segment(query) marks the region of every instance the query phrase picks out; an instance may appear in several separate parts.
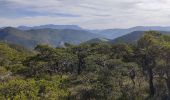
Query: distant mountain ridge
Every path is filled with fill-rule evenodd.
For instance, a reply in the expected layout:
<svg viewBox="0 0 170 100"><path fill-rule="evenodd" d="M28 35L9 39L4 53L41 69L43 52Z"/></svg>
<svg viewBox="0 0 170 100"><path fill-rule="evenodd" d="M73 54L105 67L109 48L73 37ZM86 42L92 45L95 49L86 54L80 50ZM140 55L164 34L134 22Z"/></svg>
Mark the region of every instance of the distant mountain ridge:
<svg viewBox="0 0 170 100"><path fill-rule="evenodd" d="M65 42L73 44L79 44L83 42L87 41L94 38L100 38L100 36L89 32L84 30L80 30L66 29L47 29L49 28L42 29L38 29L24 30L26 31L11 27L7 27L3 29L0 29L0 41L3 41L16 44L29 48L33 48L38 44L48 44L55 47L59 45L61 42Z"/></svg>
<svg viewBox="0 0 170 100"><path fill-rule="evenodd" d="M25 30L38 29L50 28L51 29L69 29L78 30L82 30L82 28L76 25L59 25L47 24L47 25L33 26L32 27L26 26L18 26L17 28L21 30Z"/></svg>
<svg viewBox="0 0 170 100"><path fill-rule="evenodd" d="M130 33L117 38L110 41L112 43L132 43L136 42L143 36L145 31L135 31Z"/></svg>
<svg viewBox="0 0 170 100"><path fill-rule="evenodd" d="M126 42L133 42L138 40L141 36L144 31L154 30L163 32L170 33L170 28L169 26L165 27L157 26L140 26L124 29L118 29L120 28L115 29L97 30L92 30L84 29L76 25L59 25L47 24L49 25L32 26L34 27L21 26L17 28L11 27L6 27L0 28L0 41L3 41L20 45L28 48L32 48L36 46L38 44L48 44L55 47L60 45L61 43L65 43L65 42L73 44L79 44L85 42L93 43L96 42L110 41L112 43L121 42L119 41Z"/></svg>
<svg viewBox="0 0 170 100"><path fill-rule="evenodd" d="M110 39L114 39L122 36L135 31L147 31L151 30L160 31L170 31L170 26L139 26L128 28L123 28L125 29L121 28L106 29L100 30L101 29L97 30L92 30L84 29L77 25L62 25L46 24L48 25L32 26L33 27L25 26L21 26L17 27L18 29L23 30L39 29L47 29L45 28L54 29L66 29L81 30L89 31L91 33L97 34L103 37L104 38Z"/></svg>
<svg viewBox="0 0 170 100"><path fill-rule="evenodd" d="M145 33L145 31L136 31L132 32L123 36L117 38L110 41L108 42L113 43L136 43ZM159 31L161 34L170 35L170 32L166 31Z"/></svg>
<svg viewBox="0 0 170 100"><path fill-rule="evenodd" d="M110 39L114 39L122 36L135 31L147 31L151 30L160 31L170 31L170 26L163 27L161 26L138 26L134 27L125 29L121 29L117 28L118 29L112 29L98 30L92 30L91 32L101 35L106 38Z"/></svg>
<svg viewBox="0 0 170 100"><path fill-rule="evenodd" d="M81 30L85 30L90 32L91 33L97 34L103 37L104 38L110 39L114 39L122 36L135 31L147 31L151 30L160 31L170 31L170 26L139 26L128 28L123 28L125 29L120 28L110 29L96 30L92 30L84 29L77 25L62 25L46 24L48 25L32 26L33 27L25 26L21 26L17 27L18 29L23 30L39 29L43 29L47 28L52 29L66 29Z"/></svg>

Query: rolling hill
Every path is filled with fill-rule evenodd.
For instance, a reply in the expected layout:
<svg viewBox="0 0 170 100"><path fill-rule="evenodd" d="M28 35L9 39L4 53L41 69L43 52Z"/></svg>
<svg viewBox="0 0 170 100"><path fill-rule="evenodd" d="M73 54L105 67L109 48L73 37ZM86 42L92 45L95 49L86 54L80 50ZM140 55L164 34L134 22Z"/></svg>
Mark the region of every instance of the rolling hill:
<svg viewBox="0 0 170 100"><path fill-rule="evenodd" d="M30 48L34 47L35 45L35 44L39 43L37 41L32 39L33 36L27 32L21 30L15 29L17 28L8 27L7 28L1 29L0 32L0 41L4 41L5 42L17 44L25 47Z"/></svg>
<svg viewBox="0 0 170 100"><path fill-rule="evenodd" d="M170 31L170 27L164 27L154 26L150 27L144 26L139 26L126 29L116 29L96 30L85 30L78 26L74 25L54 25L50 24L48 25L44 25L32 27L23 26L18 28L10 27L1 28L0 31L0 41L4 41L6 42L15 44L23 46L27 48L33 48L38 44L48 44L55 47L60 45L61 43L65 43L65 42L73 44L79 44L85 42L92 43L99 42L103 42L103 39L108 41L112 43L122 42L126 42L131 43L137 41L142 35L144 31L153 30L162 31L160 32L166 33L170 33L166 31Z"/></svg>
<svg viewBox="0 0 170 100"><path fill-rule="evenodd" d="M135 31L147 31L151 30L160 31L170 31L170 27L169 26L165 27L159 26L139 26L128 28L123 28L125 29L121 28L109 29L105 29L99 30L101 29L93 30L84 29L77 25L62 25L46 24L48 25L32 26L33 27L25 26L18 26L17 28L24 31L30 30L45 29L50 29L65 30L65 29L68 30L66 29L75 30L82 30L87 31L91 33L97 34L103 37L104 38L110 39L114 39L122 36Z"/></svg>
<svg viewBox="0 0 170 100"><path fill-rule="evenodd" d="M47 28L43 29L37 29L25 30L25 31L17 29L18 28L9 27L7 27L3 29L0 29L0 41L3 41L16 44L29 48L33 48L38 44L48 44L53 46L57 46L62 42L67 42L73 44L79 44L86 41L90 40L94 38L99 38L100 36L101 35L97 35L84 30L80 30L66 29L51 29Z"/></svg>
<svg viewBox="0 0 170 100"><path fill-rule="evenodd" d="M170 31L170 27L169 26L165 27L157 26L138 26L134 27L125 29L119 29L121 28L116 29L112 29L98 30L91 30L91 32L98 34L106 38L111 39L115 39L119 37L123 36L129 33L131 33L135 31L148 31L152 30L159 31Z"/></svg>
<svg viewBox="0 0 170 100"><path fill-rule="evenodd" d="M134 43L138 41L145 33L145 31L136 31L132 32L123 36L117 38L110 41L108 42L115 43L125 43L123 42L128 43ZM158 31L163 34L170 35L170 32L166 31Z"/></svg>

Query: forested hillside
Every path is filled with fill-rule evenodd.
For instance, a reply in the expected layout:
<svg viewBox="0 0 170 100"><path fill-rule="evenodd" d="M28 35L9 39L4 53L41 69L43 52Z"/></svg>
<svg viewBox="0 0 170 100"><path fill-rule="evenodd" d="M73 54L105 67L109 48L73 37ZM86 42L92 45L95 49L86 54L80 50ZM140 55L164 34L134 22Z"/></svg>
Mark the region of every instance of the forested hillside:
<svg viewBox="0 0 170 100"><path fill-rule="evenodd" d="M112 43L136 43L145 33L145 31L135 31L130 33L117 38L110 41ZM159 33L167 35L170 35L170 32L166 31L158 31Z"/></svg>
<svg viewBox="0 0 170 100"><path fill-rule="evenodd" d="M45 28L39 29L21 30L16 28L10 27L5 27L7 28L0 29L0 41L4 41L10 43L14 43L30 49L33 49L36 45L41 44L47 44L54 47L59 46L61 42L73 44L79 44L86 41L90 40L94 38L98 38L102 36L98 35L97 35L84 30L66 29L59 29Z"/></svg>
<svg viewBox="0 0 170 100"><path fill-rule="evenodd" d="M105 42L88 43L84 43L79 45L72 45L67 43L64 48L58 47L55 48L47 45L37 45L33 52L16 45L15 46L2 42L0 44L0 100L170 100L170 36L161 34L158 32L152 31L148 31L143 34L136 44L130 44L122 43L112 44Z"/></svg>

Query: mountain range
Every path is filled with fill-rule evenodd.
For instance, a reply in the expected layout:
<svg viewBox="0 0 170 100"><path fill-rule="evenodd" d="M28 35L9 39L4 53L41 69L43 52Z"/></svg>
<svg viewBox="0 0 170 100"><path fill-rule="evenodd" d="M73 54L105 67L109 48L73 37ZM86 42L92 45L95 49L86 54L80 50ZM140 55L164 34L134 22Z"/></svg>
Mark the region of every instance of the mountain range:
<svg viewBox="0 0 170 100"><path fill-rule="evenodd" d="M145 33L145 31L136 31L132 32L123 36L117 38L110 41L108 42L113 43L136 43ZM157 31L160 32L161 34L170 35L170 32L168 31Z"/></svg>
<svg viewBox="0 0 170 100"><path fill-rule="evenodd" d="M119 28L115 29L111 29L97 30L92 30L91 32L101 35L106 38L110 39L114 39L122 36L133 32L136 31L147 31L151 30L160 31L170 31L170 26L163 27L161 26L138 26L134 27L125 29L117 29Z"/></svg>
<svg viewBox="0 0 170 100"><path fill-rule="evenodd" d="M131 42L129 43L136 41L143 35L144 31L154 30L163 32L164 33L169 34L170 32L170 27L150 26L140 26L124 29L112 29L96 30L92 30L84 29L76 25L57 25L49 24L47 25L43 25L30 27L26 26L12 27L6 27L0 28L0 41L2 41L17 44L23 46L27 48L33 48L38 44L47 44L55 47L60 45L62 43L78 44L85 42L87 43L106 42L116 43L121 41L122 42Z"/></svg>
<svg viewBox="0 0 170 100"><path fill-rule="evenodd" d="M76 25L59 25L47 24L47 25L33 26L32 27L28 26L18 26L17 28L21 30L25 30L38 29L50 28L51 29L67 29L80 30L84 30L82 28Z"/></svg>
<svg viewBox="0 0 170 100"><path fill-rule="evenodd" d="M64 29L52 29L48 28L40 29L22 30L15 28L11 27L7 27L0 30L0 40L3 41L11 43L13 43L29 48L33 48L38 44L47 44L53 46L58 46L61 42L65 42L73 44L79 44L86 41L90 40L94 38L100 38L100 35L97 35L93 33L87 32L89 31L82 30Z"/></svg>

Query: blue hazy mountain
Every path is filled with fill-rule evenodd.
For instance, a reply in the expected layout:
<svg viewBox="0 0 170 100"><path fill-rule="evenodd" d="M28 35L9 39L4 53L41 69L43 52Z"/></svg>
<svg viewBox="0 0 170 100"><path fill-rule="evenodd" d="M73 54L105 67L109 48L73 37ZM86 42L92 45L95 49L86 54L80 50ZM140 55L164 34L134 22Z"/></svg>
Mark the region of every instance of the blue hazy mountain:
<svg viewBox="0 0 170 100"><path fill-rule="evenodd" d="M0 41L5 41L11 43L17 44L28 48L32 48L36 46L38 44L48 44L53 46L57 46L60 45L61 41L63 43L67 42L73 44L79 44L87 41L90 42L101 42L104 40L102 39L107 40L111 39L113 42L118 41L125 41L125 42L137 40L141 35L143 31L153 30L160 31L170 31L170 27L150 26L139 26L126 29L116 29L96 30L87 30L75 25L56 25L48 24L50 25L45 25L37 26L33 27L21 26L17 28L11 27L5 27L0 29Z"/></svg>
<svg viewBox="0 0 170 100"><path fill-rule="evenodd" d="M18 26L17 28L21 30L25 30L36 29L42 29L46 28L53 29L69 29L78 30L82 30L82 28L76 25L59 25L47 24L47 25L33 26L34 27L24 26Z"/></svg>
<svg viewBox="0 0 170 100"><path fill-rule="evenodd" d="M99 35L103 37L104 38L110 39L114 39L127 34L135 31L147 31L151 30L162 31L170 31L170 27L169 26L165 27L157 26L138 26L130 28L124 29L119 28L113 29L107 29L99 30L101 29L97 30L92 30L84 29L77 25L60 25L46 24L48 25L33 26L34 27L25 26L21 26L17 27L18 29L23 30L39 29L43 29L47 28L52 29L66 29L79 30L83 30L91 32L89 33L94 33Z"/></svg>
<svg viewBox="0 0 170 100"><path fill-rule="evenodd" d="M92 30L91 32L98 34L106 38L110 39L114 39L130 33L136 31L147 31L151 30L160 31L170 31L170 26L165 27L157 26L138 26L134 27L125 29L112 29L98 30Z"/></svg>

